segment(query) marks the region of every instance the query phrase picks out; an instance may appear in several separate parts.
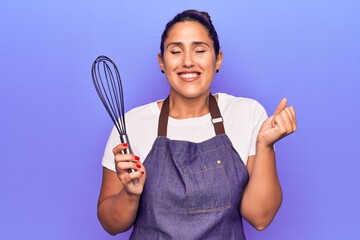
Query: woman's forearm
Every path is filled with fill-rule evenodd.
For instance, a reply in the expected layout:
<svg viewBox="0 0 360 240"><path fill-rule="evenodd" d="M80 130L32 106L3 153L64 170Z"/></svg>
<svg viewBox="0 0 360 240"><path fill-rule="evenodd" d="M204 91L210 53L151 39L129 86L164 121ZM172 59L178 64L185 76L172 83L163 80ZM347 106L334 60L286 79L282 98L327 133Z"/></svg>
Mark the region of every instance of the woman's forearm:
<svg viewBox="0 0 360 240"><path fill-rule="evenodd" d="M139 204L139 196L134 195L130 197L126 192L124 188L116 195L108 197L101 202L98 206L98 217L100 222L104 228L109 234L114 235L119 233L124 232L131 228L135 220Z"/></svg>
<svg viewBox="0 0 360 240"><path fill-rule="evenodd" d="M249 174L250 176L248 184L245 190L240 208L240 210L245 219L257 229L262 230L266 228L271 222L275 216L282 202L282 193L276 169L275 155L273 147L263 146L261 144L257 144L257 150L256 155L249 158L250 164Z"/></svg>

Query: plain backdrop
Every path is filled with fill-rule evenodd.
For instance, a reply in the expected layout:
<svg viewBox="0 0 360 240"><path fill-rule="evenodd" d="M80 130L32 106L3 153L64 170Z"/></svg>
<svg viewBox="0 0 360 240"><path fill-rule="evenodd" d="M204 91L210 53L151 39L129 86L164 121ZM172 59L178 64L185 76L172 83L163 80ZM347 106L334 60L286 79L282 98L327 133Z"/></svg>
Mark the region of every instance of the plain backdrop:
<svg viewBox="0 0 360 240"><path fill-rule="evenodd" d="M101 158L112 124L97 96L91 81L91 64L98 55L105 54L116 62L120 70L125 91L125 104L127 109L166 97L168 90L166 79L161 73L156 58L159 51L160 37L166 23L177 13L189 8L208 11L218 32L224 56L223 66L213 82L212 93L221 92L257 99L271 115L281 98L286 96L297 112L298 132L277 143L277 166L284 193L283 205L271 226L262 232L258 232L245 222L246 233L249 240L313 240L317 239L338 240L353 240L359 238L360 128L360 87L360 0L289 0L221 1L189 0L185 1L163 0L144 1L86 0L32 0L1 0L0 5L0 138L0 161L0 239L92 239L127 239L129 232L112 238L101 227L96 216L96 208L102 173Z"/></svg>

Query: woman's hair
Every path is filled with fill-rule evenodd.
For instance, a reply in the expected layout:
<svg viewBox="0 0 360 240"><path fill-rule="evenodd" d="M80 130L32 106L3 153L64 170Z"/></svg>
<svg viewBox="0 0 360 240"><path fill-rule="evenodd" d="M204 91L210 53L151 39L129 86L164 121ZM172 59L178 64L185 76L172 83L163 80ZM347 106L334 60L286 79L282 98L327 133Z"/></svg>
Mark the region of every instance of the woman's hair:
<svg viewBox="0 0 360 240"><path fill-rule="evenodd" d="M217 33L212 23L210 15L206 12L202 12L195 10L186 10L181 13L177 14L172 20L167 23L163 32L161 39L161 46L160 44L161 55L165 54L164 53L164 43L168 36L168 33L173 26L177 23L182 22L192 21L193 22L197 22L204 26L208 31L209 35L210 38L213 42L215 53L215 55L216 59L220 50L220 46Z"/></svg>

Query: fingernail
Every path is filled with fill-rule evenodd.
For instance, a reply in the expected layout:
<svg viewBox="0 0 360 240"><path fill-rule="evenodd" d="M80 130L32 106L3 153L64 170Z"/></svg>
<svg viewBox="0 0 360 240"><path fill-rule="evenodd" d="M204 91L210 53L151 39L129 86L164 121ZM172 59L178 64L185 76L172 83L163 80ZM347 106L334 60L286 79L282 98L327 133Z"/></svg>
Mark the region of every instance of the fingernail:
<svg viewBox="0 0 360 240"><path fill-rule="evenodd" d="M123 147L127 147L128 145L128 143L123 143L122 145Z"/></svg>
<svg viewBox="0 0 360 240"><path fill-rule="evenodd" d="M141 167L141 165L140 164L136 164L136 167L140 169Z"/></svg>
<svg viewBox="0 0 360 240"><path fill-rule="evenodd" d="M144 174L144 171L141 171L142 174Z"/></svg>
<svg viewBox="0 0 360 240"><path fill-rule="evenodd" d="M140 157L136 156L135 155L135 160L140 160Z"/></svg>

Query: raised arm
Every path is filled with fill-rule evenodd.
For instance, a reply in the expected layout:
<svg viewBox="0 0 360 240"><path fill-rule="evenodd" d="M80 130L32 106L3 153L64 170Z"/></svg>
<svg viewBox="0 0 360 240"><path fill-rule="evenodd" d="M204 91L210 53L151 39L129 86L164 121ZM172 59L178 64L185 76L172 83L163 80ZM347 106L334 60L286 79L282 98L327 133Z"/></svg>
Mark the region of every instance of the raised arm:
<svg viewBox="0 0 360 240"><path fill-rule="evenodd" d="M138 157L131 154L121 154L121 151L128 146L121 144L113 149L115 163L117 173L104 167L103 170L103 176L101 189L98 201L98 217L100 222L104 228L109 234L114 235L128 230L134 223L138 209L140 196L142 192L146 176L144 166L139 161ZM133 179L139 178L139 184L134 185L133 180ZM128 169L134 169L138 171L131 173L127 172Z"/></svg>
<svg viewBox="0 0 360 240"><path fill-rule="evenodd" d="M249 174L249 181L244 193L240 209L242 216L252 225L258 230L263 230L271 223L281 205L282 199L282 192L277 173L276 167L275 154L273 146L275 142L292 133L296 130L296 119L294 107L287 107L287 101L284 97L279 104L274 114L264 122L258 134L256 146L256 155L248 157L247 167Z"/></svg>

